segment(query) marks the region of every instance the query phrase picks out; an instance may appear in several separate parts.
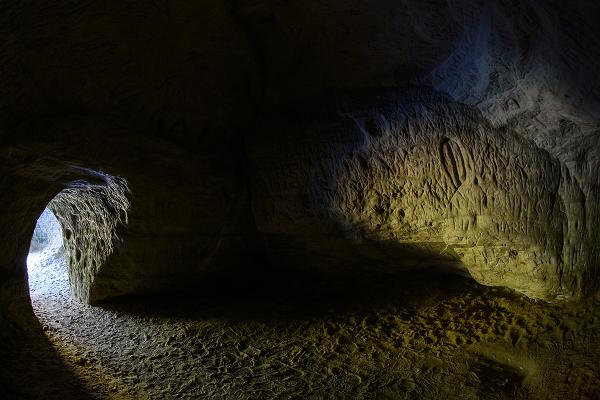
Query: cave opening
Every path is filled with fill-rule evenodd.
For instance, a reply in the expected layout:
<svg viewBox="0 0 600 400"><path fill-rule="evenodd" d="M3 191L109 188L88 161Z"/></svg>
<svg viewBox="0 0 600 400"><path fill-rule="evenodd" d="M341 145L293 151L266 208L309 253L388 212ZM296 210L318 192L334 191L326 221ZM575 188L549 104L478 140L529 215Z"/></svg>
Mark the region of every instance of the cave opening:
<svg viewBox="0 0 600 400"><path fill-rule="evenodd" d="M28 281L30 294L32 301L41 300L51 295L68 296L69 294L68 277L63 238L63 230L57 218L50 208L46 207L38 219L35 228L32 238L27 259Z"/></svg>
<svg viewBox="0 0 600 400"><path fill-rule="evenodd" d="M70 297L82 303L92 303L99 292L109 290L97 288L98 275L104 267L114 261L114 252L121 243L119 235L128 218L129 200L129 188L125 179L100 172L85 169L86 177L71 182L50 201L38 219L32 235L27 261L27 268L30 296L35 309L35 302L53 300L70 301Z"/></svg>

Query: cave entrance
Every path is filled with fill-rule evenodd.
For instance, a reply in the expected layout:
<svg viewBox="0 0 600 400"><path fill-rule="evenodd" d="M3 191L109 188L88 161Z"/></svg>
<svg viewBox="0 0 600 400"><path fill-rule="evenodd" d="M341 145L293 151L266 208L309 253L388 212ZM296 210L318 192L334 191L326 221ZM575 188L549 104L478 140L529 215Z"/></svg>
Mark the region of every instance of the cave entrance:
<svg viewBox="0 0 600 400"><path fill-rule="evenodd" d="M30 293L32 300L43 299L54 296L69 296L69 287L67 265L65 254L65 247L63 241L63 231L61 225L52 210L47 207L39 217L32 237L27 260L28 280Z"/></svg>
<svg viewBox="0 0 600 400"><path fill-rule="evenodd" d="M129 205L129 190L126 179L90 170L83 170L86 174L85 178L71 182L49 202L37 222L31 242L27 263L29 286L32 303L39 299L65 300L71 297L82 303L91 303L99 297L110 295L111 285L98 285L98 276L121 241L119 235L127 224Z"/></svg>

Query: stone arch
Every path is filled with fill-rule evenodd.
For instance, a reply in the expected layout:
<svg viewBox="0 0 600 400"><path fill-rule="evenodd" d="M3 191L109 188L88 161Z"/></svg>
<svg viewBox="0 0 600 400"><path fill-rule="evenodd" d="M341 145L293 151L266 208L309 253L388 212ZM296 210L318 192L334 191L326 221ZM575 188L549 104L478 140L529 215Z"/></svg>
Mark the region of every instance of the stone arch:
<svg viewBox="0 0 600 400"><path fill-rule="evenodd" d="M122 295L163 291L191 285L217 266L235 262L236 256L222 250L240 238L246 228L241 211L247 198L246 188L239 184L239 176L233 174L232 160L218 154L202 156L160 139L142 140L134 128L91 117L44 120L15 127L14 134L4 136L6 143L0 152L0 206L4 207L5 218L0 221L0 283L18 291L18 297L25 301L28 297L26 259L37 219L49 203L61 222L66 236L78 234L69 228L71 214L96 215L97 221L86 229L101 229L103 239L94 245L86 239L79 239L70 257L77 261L80 277L71 282L72 293L81 301L92 303ZM22 141L26 132L34 132L36 140ZM76 250L83 243L79 257ZM98 252L107 256L97 257Z"/></svg>
<svg viewBox="0 0 600 400"><path fill-rule="evenodd" d="M91 182L83 180L74 181L57 195L48 205L61 224L68 268L71 293L75 298L85 302L89 301L92 287L96 276L104 262L108 259L115 249L119 242L118 229L127 223L127 215L130 205L130 194L127 182L124 178L113 176L99 172L89 171L98 177L98 182Z"/></svg>
<svg viewBox="0 0 600 400"><path fill-rule="evenodd" d="M85 303L92 300L93 284L101 266L108 260L120 242L120 232L128 220L127 212L130 206L130 194L126 179L90 169L68 164L63 161L52 158L41 158L29 164L16 166L12 177L13 189L10 193L11 201L7 201L6 206L22 212L16 214L13 223L6 227L5 232L13 232L16 240L12 247L17 256L12 263L12 269L4 272L18 281L27 280L25 258L29 250L27 243L34 233L36 221L45 208L49 208L56 217L61 225L66 255L72 296Z"/></svg>

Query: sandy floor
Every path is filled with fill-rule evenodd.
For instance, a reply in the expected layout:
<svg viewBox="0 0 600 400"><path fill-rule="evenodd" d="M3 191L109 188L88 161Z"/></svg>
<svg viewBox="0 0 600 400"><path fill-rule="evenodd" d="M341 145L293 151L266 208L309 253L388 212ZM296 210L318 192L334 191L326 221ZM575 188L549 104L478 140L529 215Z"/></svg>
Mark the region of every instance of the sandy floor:
<svg viewBox="0 0 600 400"><path fill-rule="evenodd" d="M417 276L412 280L378 276L348 277L334 281L312 276L270 276L268 281L258 278L235 281L216 278L192 296L171 296L126 299L96 307L83 305L69 299L64 260L49 253L29 262L32 304L48 338L90 391L100 398L179 399L207 398L212 399L520 399L573 399L600 398L600 312L589 309L550 306L524 298L502 289L481 287L466 278Z"/></svg>

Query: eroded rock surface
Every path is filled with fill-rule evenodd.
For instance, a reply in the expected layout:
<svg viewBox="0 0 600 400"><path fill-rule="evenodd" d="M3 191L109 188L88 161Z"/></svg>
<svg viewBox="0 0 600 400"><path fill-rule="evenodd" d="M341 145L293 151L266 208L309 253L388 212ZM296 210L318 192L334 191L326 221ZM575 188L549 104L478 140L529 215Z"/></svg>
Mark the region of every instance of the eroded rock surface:
<svg viewBox="0 0 600 400"><path fill-rule="evenodd" d="M97 173L96 178L103 183L90 184L83 181L75 182L61 192L50 202L49 206L59 220L63 229L64 244L68 257L69 275L72 295L84 302L90 302L90 291L100 268L112 254L115 246L121 244L116 230L127 223L127 215L130 205L129 199L130 195L126 180L121 178Z"/></svg>
<svg viewBox="0 0 600 400"><path fill-rule="evenodd" d="M147 291L172 290L201 278L202 271L224 264L238 264L267 246L273 259L297 264L314 262L331 270L344 266L388 269L429 265L465 266L479 282L510 287L544 300L595 295L599 249L595 241L599 215L598 81L594 68L600 55L595 17L600 10L590 2L485 1L382 1L377 6L363 1L215 1L198 4L124 2L115 11L102 4L57 2L50 7L5 2L0 30L6 39L0 50L2 76L6 77L0 108L2 199L6 215L0 222L7 237L0 241L0 268L7 281L23 288L24 260L35 219L52 198L81 177L67 168L74 165L127 179L132 192L129 218L119 245L103 265L83 299L97 299ZM296 117L273 121L271 114L282 106L293 109ZM416 84L444 94L402 95ZM342 90L347 104L327 103L328 93ZM330 112L316 118L310 109L315 101Z"/></svg>
<svg viewBox="0 0 600 400"><path fill-rule="evenodd" d="M419 89L402 94L397 92L363 93L357 102L339 105L336 112L316 112L306 124L292 118L279 120L264 130L262 140L256 144L256 186L261 188L255 199L258 227L265 234L276 263L296 263L328 269L352 267L375 268L412 268L436 265L465 266L476 280L485 284L507 286L533 297L551 300L576 295L596 283L580 281L582 276L596 270L595 260L590 258L592 228L585 217L586 199L579 184L566 166L547 152L508 129L494 127L474 108L454 102L442 94ZM286 130L287 136L279 135L282 128Z"/></svg>
<svg viewBox="0 0 600 400"><path fill-rule="evenodd" d="M56 0L47 4L8 0L0 2L0 295L0 359L11 363L0 369L0 398L113 396L117 383L125 388L119 395L164 398L168 396L341 398L382 397L550 398L591 397L597 393L597 315L585 307L599 300L600 153L599 4L590 1L438 0L249 0L78 2ZM47 334L96 394L88 393L58 359L35 318L27 288L26 258L37 217L53 199L65 230L72 294L85 303L152 292L190 293L193 321L162 319L144 309L138 319L123 316L140 311L135 305L113 313L63 296L45 298L53 302L42 319ZM308 304L302 313L320 309L324 316L277 324L293 312L278 301L290 282L301 288L293 304ZM482 287L467 279L451 291L435 286L452 278L429 275L429 267L473 277L482 284L506 287L555 305L521 299L505 288ZM336 314L327 309L354 304L357 311ZM97 364L111 373L108 390ZM110 188L117 181L128 185L114 193ZM173 316L179 304L160 311ZM407 278L423 273L420 284ZM366 288L372 277L382 285ZM207 278L219 275L219 285Z"/></svg>

